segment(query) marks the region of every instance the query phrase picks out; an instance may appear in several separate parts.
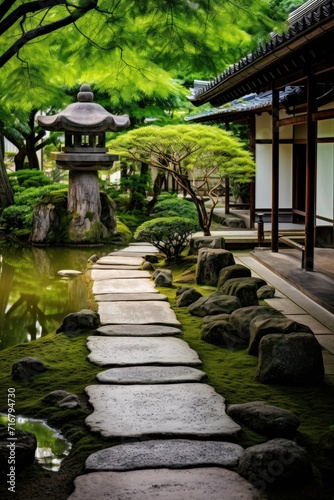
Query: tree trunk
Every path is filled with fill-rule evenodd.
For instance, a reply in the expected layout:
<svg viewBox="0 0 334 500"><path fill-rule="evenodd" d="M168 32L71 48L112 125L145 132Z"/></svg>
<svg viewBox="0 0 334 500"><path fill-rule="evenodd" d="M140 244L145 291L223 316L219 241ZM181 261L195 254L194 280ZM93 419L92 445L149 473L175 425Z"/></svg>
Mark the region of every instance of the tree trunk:
<svg viewBox="0 0 334 500"><path fill-rule="evenodd" d="M3 138L3 134L0 129L0 210L2 210L10 205L14 204L14 197L12 189L8 178L4 161Z"/></svg>
<svg viewBox="0 0 334 500"><path fill-rule="evenodd" d="M162 188L166 181L166 176L164 171L158 170L158 172L154 182L153 189L153 196L152 198L147 205L147 214L149 215L151 214L155 204L157 203L157 199L160 194L162 190Z"/></svg>

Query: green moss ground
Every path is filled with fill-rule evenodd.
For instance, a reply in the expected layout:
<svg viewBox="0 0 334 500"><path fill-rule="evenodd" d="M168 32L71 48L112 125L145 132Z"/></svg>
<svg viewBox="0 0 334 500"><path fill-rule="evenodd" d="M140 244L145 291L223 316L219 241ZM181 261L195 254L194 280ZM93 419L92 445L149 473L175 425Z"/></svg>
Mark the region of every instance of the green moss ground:
<svg viewBox="0 0 334 500"><path fill-rule="evenodd" d="M15 495L8 492L5 484L0 485L0 499L14 498L20 500L65 500L72 491L74 478L84 472L84 463L87 456L98 449L115 444L117 441L104 440L88 431L83 423L90 410L83 388L95 382L95 376L101 369L87 361L86 337L91 333L83 333L77 336L53 333L33 342L16 346L0 352L0 412L7 412L7 389L14 386L16 390L16 414L46 419L50 425L62 431L65 437L71 441L73 446L70 455L63 461L61 469L58 473L49 472L36 465L28 467L17 476L17 486ZM334 389L328 386L302 388L262 385L255 380L257 358L248 355L246 351L236 351L212 345L201 340L200 335L201 318L191 316L186 308L176 308L175 295L176 289L165 288L160 291L169 297L170 303L182 325L184 339L198 352L208 377L206 382L213 386L215 390L226 398L227 403L238 403L256 400L263 400L295 412L301 422L297 439L308 451L314 467L314 479L311 485L287 492L267 491L269 500L320 499L329 500L334 498L333 462L324 454L322 442L326 441L329 428L334 422ZM11 380L11 370L14 362L25 356L35 357L44 362L49 370L38 375L27 385ZM57 389L61 389L77 394L84 405L84 410L67 410L47 406L42 399L50 392ZM185 280L188 286L193 286L193 262L186 261L181 265L172 267L175 286L182 285ZM266 438L244 428L241 436L240 445L249 446L266 441ZM198 287L203 294L210 294L215 289L203 287Z"/></svg>

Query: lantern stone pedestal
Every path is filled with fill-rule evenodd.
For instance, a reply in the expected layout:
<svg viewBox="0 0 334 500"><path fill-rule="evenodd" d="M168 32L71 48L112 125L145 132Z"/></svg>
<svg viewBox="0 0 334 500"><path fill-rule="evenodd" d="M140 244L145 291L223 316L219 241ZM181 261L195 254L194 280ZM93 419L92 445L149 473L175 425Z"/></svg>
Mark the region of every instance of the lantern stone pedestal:
<svg viewBox="0 0 334 500"><path fill-rule="evenodd" d="M38 123L47 130L65 131L65 145L61 153L52 153L58 168L69 170L69 184L67 200L67 213L68 225L66 237L64 243L83 244L105 243L110 241L116 228L115 205L107 195L99 192L98 170L110 169L119 157L108 154L105 145L105 131L119 131L129 126L130 122L127 115L121 116L112 115L101 106L93 102L93 94L89 85L83 84L78 95L78 102L72 104L56 115L38 117ZM59 227L63 228L64 224L61 219L61 210L55 206L53 202L46 203L42 201L35 209L33 220L33 228L30 240L34 244L46 244L55 241L55 236Z"/></svg>

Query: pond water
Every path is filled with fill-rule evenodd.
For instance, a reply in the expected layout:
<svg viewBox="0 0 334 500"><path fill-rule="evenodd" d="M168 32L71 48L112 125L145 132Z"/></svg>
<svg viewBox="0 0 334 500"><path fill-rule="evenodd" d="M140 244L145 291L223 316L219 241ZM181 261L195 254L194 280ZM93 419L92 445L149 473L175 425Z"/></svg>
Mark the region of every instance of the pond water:
<svg viewBox="0 0 334 500"><path fill-rule="evenodd" d="M61 323L64 316L71 312L75 312L87 306L87 287L82 276L68 279L58 275L59 270L70 269L83 272L87 267L89 257L95 254L100 256L115 250L114 246L76 248L62 247L44 248L7 244L0 247L0 350L17 344L34 340L56 330Z"/></svg>
<svg viewBox="0 0 334 500"><path fill-rule="evenodd" d="M34 434L37 440L37 447L35 453L35 457L38 462L44 468L51 471L56 472L59 470L62 461L69 453L71 448L71 444L56 430L50 427L42 420L35 419L16 416L15 425L18 429ZM4 414L0 414L0 424L7 426L8 420L7 415Z"/></svg>

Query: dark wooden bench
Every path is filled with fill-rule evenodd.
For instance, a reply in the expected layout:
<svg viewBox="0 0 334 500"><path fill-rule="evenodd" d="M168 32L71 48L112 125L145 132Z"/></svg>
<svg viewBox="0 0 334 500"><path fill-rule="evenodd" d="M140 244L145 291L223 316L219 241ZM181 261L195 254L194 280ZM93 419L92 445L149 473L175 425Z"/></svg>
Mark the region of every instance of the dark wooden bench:
<svg viewBox="0 0 334 500"><path fill-rule="evenodd" d="M296 249L302 252L302 266L300 267L304 268L305 252L305 246L287 237L281 236L280 235L279 240L280 242L286 245Z"/></svg>

